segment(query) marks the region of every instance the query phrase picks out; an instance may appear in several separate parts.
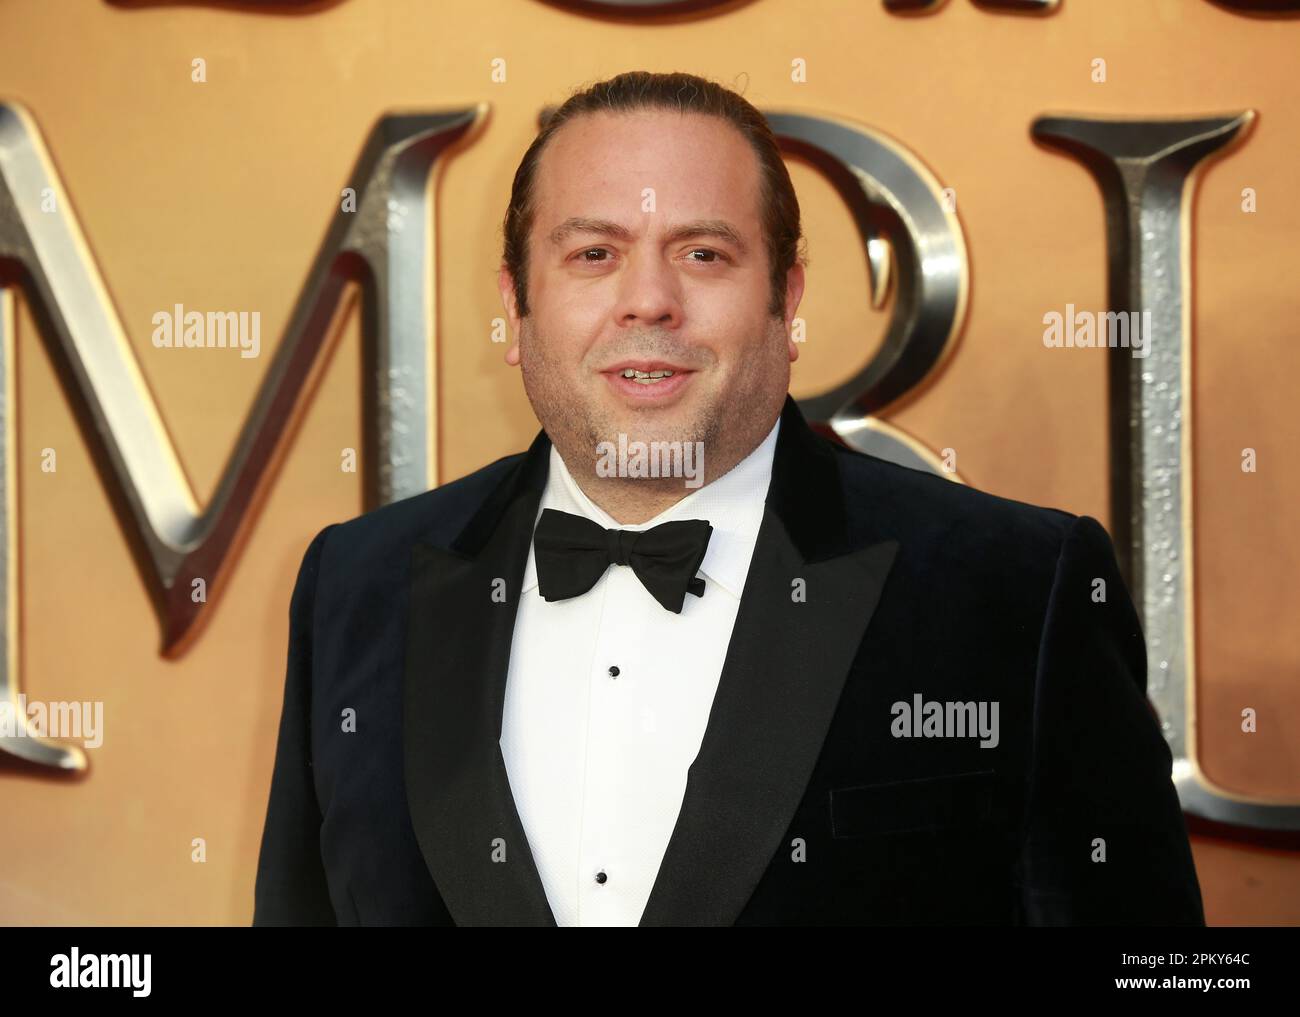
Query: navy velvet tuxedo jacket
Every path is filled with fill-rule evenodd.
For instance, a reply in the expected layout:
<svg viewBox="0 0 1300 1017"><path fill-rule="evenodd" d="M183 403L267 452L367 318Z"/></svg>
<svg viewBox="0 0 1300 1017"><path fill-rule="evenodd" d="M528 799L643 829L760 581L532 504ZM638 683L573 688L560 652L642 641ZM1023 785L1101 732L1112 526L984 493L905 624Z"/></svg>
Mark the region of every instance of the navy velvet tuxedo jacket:
<svg viewBox="0 0 1300 1017"><path fill-rule="evenodd" d="M1105 530L1092 518L1018 503L841 447L811 430L792 398L786 398L760 533L703 742L689 770L684 800L641 925L988 924L1204 924L1202 901L1165 743L1146 698L1146 663L1142 631ZM511 795L499 743L514 617L548 462L550 440L540 431L530 447L447 485L321 529L305 552L291 601L287 680L255 889L254 925L554 925L554 921ZM998 740L903 719L900 704L998 704ZM503 578L505 602L491 593Z"/></svg>

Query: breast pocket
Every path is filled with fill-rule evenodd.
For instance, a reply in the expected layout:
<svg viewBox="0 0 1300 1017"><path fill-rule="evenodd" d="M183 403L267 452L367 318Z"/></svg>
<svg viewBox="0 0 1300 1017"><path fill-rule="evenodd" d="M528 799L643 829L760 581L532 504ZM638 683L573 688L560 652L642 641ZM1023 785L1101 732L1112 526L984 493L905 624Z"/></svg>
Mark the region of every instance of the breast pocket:
<svg viewBox="0 0 1300 1017"><path fill-rule="evenodd" d="M848 838L978 827L988 824L994 820L994 795L996 775L994 771L978 771L916 779L830 789L829 806L833 838Z"/></svg>

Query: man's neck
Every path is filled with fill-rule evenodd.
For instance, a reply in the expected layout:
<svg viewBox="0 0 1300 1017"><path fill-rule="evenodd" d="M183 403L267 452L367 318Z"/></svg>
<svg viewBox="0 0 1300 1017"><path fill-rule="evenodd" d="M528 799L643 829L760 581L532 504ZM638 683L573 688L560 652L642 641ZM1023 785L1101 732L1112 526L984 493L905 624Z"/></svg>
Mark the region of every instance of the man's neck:
<svg viewBox="0 0 1300 1017"><path fill-rule="evenodd" d="M556 447L569 474L585 496L617 522L623 525L636 525L652 519L686 497L727 473L742 461L744 456L730 456L722 463L712 458L703 470L700 483L688 486L684 477L611 477L598 475L591 461L576 464Z"/></svg>
<svg viewBox="0 0 1300 1017"><path fill-rule="evenodd" d="M699 488L687 488L681 478L607 478L575 475L570 471L576 483L588 499L621 525L639 524L654 518Z"/></svg>
<svg viewBox="0 0 1300 1017"><path fill-rule="evenodd" d="M678 476L636 477L601 475L591 454L570 448L568 455L552 435L552 443L573 480L588 499L621 525L636 525L652 519L694 492L724 476L757 450L776 425L776 419L763 430L750 426L751 433L733 436L729 450L720 449L721 442L709 444L714 455L698 458L698 472L688 485L686 478Z"/></svg>

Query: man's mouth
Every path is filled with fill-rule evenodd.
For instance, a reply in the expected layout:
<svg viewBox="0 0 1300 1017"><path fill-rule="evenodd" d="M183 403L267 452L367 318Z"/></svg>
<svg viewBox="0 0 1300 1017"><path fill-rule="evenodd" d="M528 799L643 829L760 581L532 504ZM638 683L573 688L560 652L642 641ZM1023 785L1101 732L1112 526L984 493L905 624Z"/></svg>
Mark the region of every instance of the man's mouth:
<svg viewBox="0 0 1300 1017"><path fill-rule="evenodd" d="M629 368L619 373L623 377L647 385L655 384L668 377L672 377L675 372L671 370L662 370L647 372L639 371Z"/></svg>
<svg viewBox="0 0 1300 1017"><path fill-rule="evenodd" d="M649 360L634 360L612 365L603 372L615 390L639 405L648 405L650 401L660 401L675 398L695 372L668 362Z"/></svg>

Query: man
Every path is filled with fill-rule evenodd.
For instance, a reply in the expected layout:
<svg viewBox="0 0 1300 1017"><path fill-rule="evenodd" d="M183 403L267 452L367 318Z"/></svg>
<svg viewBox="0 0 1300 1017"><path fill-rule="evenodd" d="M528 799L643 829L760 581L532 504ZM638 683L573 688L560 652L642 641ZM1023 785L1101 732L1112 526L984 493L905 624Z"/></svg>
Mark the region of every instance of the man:
<svg viewBox="0 0 1300 1017"><path fill-rule="evenodd" d="M738 95L694 76L634 73L598 84L560 106L525 156L514 180L499 284L517 342L507 353L543 426L530 448L437 489L323 529L307 548L292 600L288 677L255 895L255 924L1204 924L1201 898L1164 741L1146 704L1144 640L1107 536L1096 520L1009 501L843 448L814 433L789 395L790 327L805 284L797 200L763 117ZM648 447L680 454L649 468Z"/></svg>

